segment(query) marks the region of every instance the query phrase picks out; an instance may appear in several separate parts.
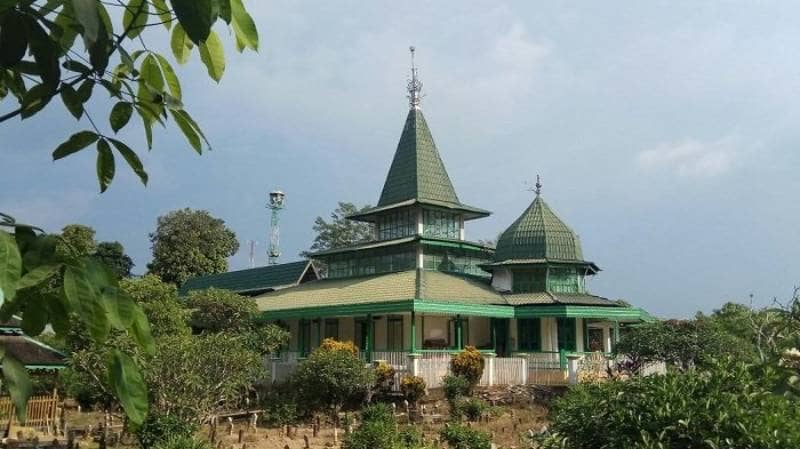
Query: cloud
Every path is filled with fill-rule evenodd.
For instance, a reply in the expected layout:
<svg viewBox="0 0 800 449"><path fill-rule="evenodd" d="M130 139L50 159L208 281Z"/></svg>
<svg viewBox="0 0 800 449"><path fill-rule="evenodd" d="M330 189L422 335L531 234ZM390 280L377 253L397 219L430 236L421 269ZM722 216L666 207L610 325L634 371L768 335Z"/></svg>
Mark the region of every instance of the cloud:
<svg viewBox="0 0 800 449"><path fill-rule="evenodd" d="M743 156L742 146L738 139L731 137L727 137L711 142L702 142L692 139L676 143L663 143L652 149L641 151L637 156L638 167L646 171L656 171L669 172L686 177L706 178L719 176L728 172L738 164Z"/></svg>
<svg viewBox="0 0 800 449"><path fill-rule="evenodd" d="M12 216L20 223L31 224L42 228L47 232L56 232L67 224L80 222L82 216L89 212L92 204L98 197L97 193L83 190L72 190L68 191L55 191L48 193L39 192L31 196L18 196L8 204L3 204L3 212Z"/></svg>

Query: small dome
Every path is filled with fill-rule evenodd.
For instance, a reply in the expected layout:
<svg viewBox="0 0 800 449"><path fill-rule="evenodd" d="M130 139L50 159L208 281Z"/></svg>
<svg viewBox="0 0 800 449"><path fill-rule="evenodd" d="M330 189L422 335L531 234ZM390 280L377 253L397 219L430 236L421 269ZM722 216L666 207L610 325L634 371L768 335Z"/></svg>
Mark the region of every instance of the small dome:
<svg viewBox="0 0 800 449"><path fill-rule="evenodd" d="M496 247L495 261L500 262L510 260L537 259L544 259L566 261L583 261L582 251L579 238L549 207L538 194L533 202L518 219L501 234Z"/></svg>

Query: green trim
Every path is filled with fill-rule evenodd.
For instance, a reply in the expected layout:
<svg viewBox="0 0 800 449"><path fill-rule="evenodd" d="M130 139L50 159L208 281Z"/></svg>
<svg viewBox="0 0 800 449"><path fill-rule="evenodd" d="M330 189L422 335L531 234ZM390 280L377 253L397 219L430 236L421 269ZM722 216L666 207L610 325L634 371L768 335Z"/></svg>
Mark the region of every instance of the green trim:
<svg viewBox="0 0 800 449"><path fill-rule="evenodd" d="M368 313L383 313L410 312L413 308L413 299L399 301L374 303L367 302L358 304L323 306L272 311L263 311L258 319L263 320L274 320L292 318L310 318L344 316L353 316L364 315Z"/></svg>
<svg viewBox="0 0 800 449"><path fill-rule="evenodd" d="M491 252L494 249L474 242L467 241L443 239L427 237L423 237L419 239L423 245L424 245L463 249L468 249Z"/></svg>
<svg viewBox="0 0 800 449"><path fill-rule="evenodd" d="M515 317L519 318L536 317L559 317L582 318L601 318L630 319L637 320L642 318L642 310L637 308L619 307L585 306L573 305L535 305L533 306L520 306L515 311Z"/></svg>
<svg viewBox="0 0 800 449"><path fill-rule="evenodd" d="M429 300L424 300L416 300L413 304L413 310L416 312L422 312L444 314L477 316L501 318L514 318L514 307L505 305L467 304Z"/></svg>

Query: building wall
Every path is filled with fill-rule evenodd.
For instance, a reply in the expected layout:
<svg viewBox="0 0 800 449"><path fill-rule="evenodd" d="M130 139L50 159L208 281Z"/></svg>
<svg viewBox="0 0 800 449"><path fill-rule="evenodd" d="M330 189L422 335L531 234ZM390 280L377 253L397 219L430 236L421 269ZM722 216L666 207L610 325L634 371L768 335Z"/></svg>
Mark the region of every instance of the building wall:
<svg viewBox="0 0 800 449"><path fill-rule="evenodd" d="M492 281L492 286L495 290L500 291L512 291L513 281L512 273L508 270L504 268L500 268L493 272Z"/></svg>
<svg viewBox="0 0 800 449"><path fill-rule="evenodd" d="M468 331L469 341L465 341L465 345L472 345L478 347L491 347L491 327L489 318L479 317L470 317L468 321Z"/></svg>
<svg viewBox="0 0 800 449"><path fill-rule="evenodd" d="M510 351L519 351L518 336L517 323L517 319L513 318L509 320L508 337L507 343Z"/></svg>
<svg viewBox="0 0 800 449"><path fill-rule="evenodd" d="M442 339L452 344L449 339L448 332L448 323L449 317L445 316L426 316L424 317L425 325L424 334L419 341L420 347L423 347L424 341L431 339ZM422 318L420 318L420 328Z"/></svg>
<svg viewBox="0 0 800 449"><path fill-rule="evenodd" d="M339 319L339 339L342 341L349 341L355 343L355 321L353 317L343 317Z"/></svg>

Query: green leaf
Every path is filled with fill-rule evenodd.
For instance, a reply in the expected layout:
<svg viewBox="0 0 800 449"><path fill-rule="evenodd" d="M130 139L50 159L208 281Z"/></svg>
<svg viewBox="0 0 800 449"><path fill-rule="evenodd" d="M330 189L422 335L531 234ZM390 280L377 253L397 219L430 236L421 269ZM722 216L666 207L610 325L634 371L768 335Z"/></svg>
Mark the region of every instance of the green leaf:
<svg viewBox="0 0 800 449"><path fill-rule="evenodd" d="M147 317L138 305L132 312L131 332L138 344L146 354L151 355L155 354L155 345Z"/></svg>
<svg viewBox="0 0 800 449"><path fill-rule="evenodd" d="M187 140L192 146L198 154L202 154L202 144L200 136L192 125L183 114L184 111L180 110L170 110L174 119L183 133Z"/></svg>
<svg viewBox="0 0 800 449"><path fill-rule="evenodd" d="M224 49L220 40L216 33L212 31L209 35L207 40L199 46L201 60L206 66L209 76L216 81L219 82L223 75L225 67Z"/></svg>
<svg viewBox="0 0 800 449"><path fill-rule="evenodd" d="M57 47L54 41L40 23L31 16L25 15L19 20L24 20L27 30L27 34L30 52L33 56L40 74L42 82L54 92L60 81L61 69L59 63L60 50Z"/></svg>
<svg viewBox="0 0 800 449"><path fill-rule="evenodd" d="M120 55L120 59L123 65L127 68L129 73L135 70L134 61L130 54L122 47L120 46L118 49Z"/></svg>
<svg viewBox="0 0 800 449"><path fill-rule="evenodd" d="M5 355L2 360L2 364L3 380L7 388L16 408L17 419L23 424L27 416L27 402L32 393L33 388L32 383L24 366L19 360L9 353L4 351Z"/></svg>
<svg viewBox="0 0 800 449"><path fill-rule="evenodd" d="M28 118L34 115L43 108L49 102L52 97L53 93L52 87L46 84L38 84L29 89L23 96L21 104L22 109L21 116L22 119Z"/></svg>
<svg viewBox="0 0 800 449"><path fill-rule="evenodd" d="M16 291L16 286L20 278L22 269L22 259L15 238L11 234L4 231L0 231L0 288L4 293L5 299L9 301L13 299Z"/></svg>
<svg viewBox="0 0 800 449"><path fill-rule="evenodd" d="M144 0L130 0L124 11L123 18L123 26L126 31L127 29L127 37L134 40L143 30L147 22L149 10L149 3Z"/></svg>
<svg viewBox="0 0 800 449"><path fill-rule="evenodd" d="M206 40L210 33L214 18L214 0L171 0L175 15L191 41L198 45Z"/></svg>
<svg viewBox="0 0 800 449"><path fill-rule="evenodd" d="M34 240L28 243L23 254L23 267L27 270L32 270L41 265L53 264L60 263L59 256L56 251L59 237L54 235L41 234L43 235L36 236Z"/></svg>
<svg viewBox="0 0 800 449"><path fill-rule="evenodd" d="M87 47L91 46L97 41L100 31L100 17L98 11L97 0L71 0L74 13L77 20L83 27L83 31L82 36Z"/></svg>
<svg viewBox="0 0 800 449"><path fill-rule="evenodd" d="M129 102L122 101L115 104L111 111L109 118L112 130L116 133L128 123L133 113L133 105Z"/></svg>
<svg viewBox="0 0 800 449"><path fill-rule="evenodd" d="M216 0L216 5L218 12L219 16L228 24L230 24L232 19L231 4L231 0Z"/></svg>
<svg viewBox="0 0 800 449"><path fill-rule="evenodd" d="M175 26L172 31L171 39L170 43L172 51L179 64L185 64L188 60L191 50L191 41L189 41L182 26L178 22Z"/></svg>
<svg viewBox="0 0 800 449"><path fill-rule="evenodd" d="M153 90L160 92L163 90L164 84L164 79L158 63L155 57L151 54L148 54L143 60L140 66L140 80L144 80Z"/></svg>
<svg viewBox="0 0 800 449"><path fill-rule="evenodd" d="M80 26L74 19L75 15L72 9L71 3L67 2L63 6L61 11L56 18L54 22L59 31L53 30L53 37L57 40L58 46L61 50L60 53L62 56L66 53L67 49L71 49L77 36Z"/></svg>
<svg viewBox="0 0 800 449"><path fill-rule="evenodd" d="M48 322L48 312L43 301L44 297L41 295L30 295L23 311L21 327L25 334L34 337L40 335L44 330Z"/></svg>
<svg viewBox="0 0 800 449"><path fill-rule="evenodd" d="M178 78L174 70L167 60L161 55L156 53L154 55L158 62L167 85L172 96L178 99L181 99L182 95L180 83Z"/></svg>
<svg viewBox="0 0 800 449"><path fill-rule="evenodd" d="M147 185L148 179L148 175L144 169L141 161L134 151L121 141L114 139L109 139L114 146L120 153L134 172L139 178L144 185Z"/></svg>
<svg viewBox="0 0 800 449"><path fill-rule="evenodd" d="M96 164L98 181L99 181L101 193L105 192L115 176L115 165L114 156L109 144L104 138L97 141L97 151L98 151Z"/></svg>
<svg viewBox="0 0 800 449"><path fill-rule="evenodd" d="M134 318L134 311L136 305L131 297L121 289L117 288L108 288L101 296L109 317L110 322L113 327L119 330L126 330L131 326Z"/></svg>
<svg viewBox="0 0 800 449"><path fill-rule="evenodd" d="M100 343L104 342L107 337L110 330L110 325L105 308L97 297L96 292L90 281L85 268L70 266L65 271L64 277L63 290L65 295L72 309L77 312L83 324L87 326L91 338L96 342Z"/></svg>
<svg viewBox="0 0 800 449"><path fill-rule="evenodd" d="M116 349L115 349L112 354L108 369L109 373L109 382L127 415L131 422L137 425L141 425L147 415L148 407L148 396L146 383L141 373L136 365L129 356Z"/></svg>
<svg viewBox="0 0 800 449"><path fill-rule="evenodd" d="M13 12L6 15L4 20L0 20L0 68L9 68L21 61L25 54L28 44L25 23L19 16L21 14ZM1 15L0 19L4 19Z"/></svg>
<svg viewBox="0 0 800 449"><path fill-rule="evenodd" d="M68 84L63 84L61 90L61 98L64 104L72 115L79 120L82 116L84 111L83 104L77 92Z"/></svg>
<svg viewBox="0 0 800 449"><path fill-rule="evenodd" d="M58 272L61 266L58 264L48 264L39 266L28 272L23 276L22 276L17 284L17 289L19 290L35 286L40 284Z"/></svg>
<svg viewBox="0 0 800 449"><path fill-rule="evenodd" d="M162 21L164 26L168 29L170 28L172 21L171 22L172 17L171 12L169 8L166 4L166 0L152 0L152 4L161 21Z"/></svg>
<svg viewBox="0 0 800 449"><path fill-rule="evenodd" d="M91 72L91 69L82 63L78 61L70 59L66 61L62 64L64 68L70 71L81 73L83 74Z"/></svg>
<svg viewBox="0 0 800 449"><path fill-rule="evenodd" d="M98 140L99 136L95 133L91 131L81 131L74 134L68 138L69 139L57 147L52 154L53 160L57 160L79 151Z"/></svg>
<svg viewBox="0 0 800 449"><path fill-rule="evenodd" d="M78 95L81 101L85 103L90 99L95 83L93 79L88 79L81 84L77 90Z"/></svg>
<svg viewBox="0 0 800 449"><path fill-rule="evenodd" d="M246 10L241 0L230 0L232 15L232 21L234 32L238 41L248 48L257 51L259 43L258 32L255 23L250 15Z"/></svg>

